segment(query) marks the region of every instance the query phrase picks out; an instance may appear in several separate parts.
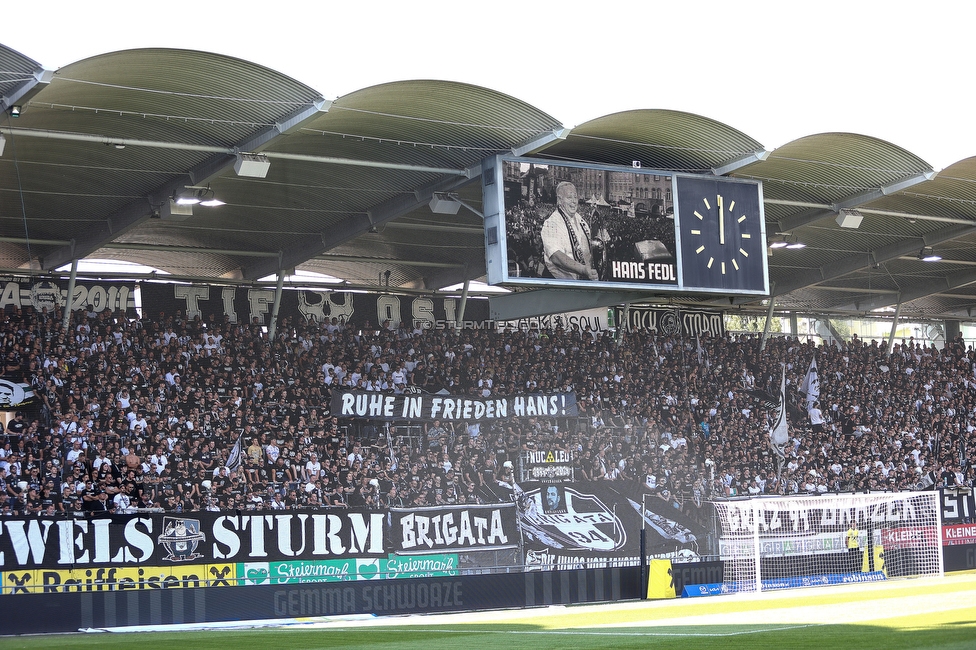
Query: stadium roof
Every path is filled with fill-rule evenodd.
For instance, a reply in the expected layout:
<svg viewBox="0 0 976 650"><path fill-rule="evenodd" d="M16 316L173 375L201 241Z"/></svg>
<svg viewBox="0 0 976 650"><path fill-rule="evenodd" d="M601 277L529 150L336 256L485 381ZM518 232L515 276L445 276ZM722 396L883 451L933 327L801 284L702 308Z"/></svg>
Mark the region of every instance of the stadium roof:
<svg viewBox="0 0 976 650"><path fill-rule="evenodd" d="M152 266L183 280L250 283L283 270L297 269L339 277L350 287L428 292L485 274L484 237L481 217L480 161L499 152L570 161L628 165L639 159L644 168L724 175L763 181L769 241L802 242L807 247L770 249L770 281L776 308L819 313L864 313L901 304L901 317L970 319L976 302L976 158L966 159L938 172L920 158L894 144L858 134L830 133L806 136L771 151L747 135L706 117L667 110L637 110L598 117L571 130L529 104L492 90L460 83L426 80L396 82L363 89L330 101L312 88L272 70L238 59L197 51L161 49L128 50L85 59L54 71L0 44L0 136L0 273L53 272L76 259L108 259ZM227 203L219 208L195 206L191 217L169 209L173 196L197 191ZM261 153L271 165L264 179L236 174L237 153ZM436 214L427 206L435 192L450 193L472 208L453 215ZM857 228L839 226L837 214L853 209L862 220ZM761 299L734 299L743 310L765 309ZM921 261L923 248L941 255L941 262ZM19 118L9 115L12 106L22 107ZM710 301L728 308L728 298Z"/></svg>

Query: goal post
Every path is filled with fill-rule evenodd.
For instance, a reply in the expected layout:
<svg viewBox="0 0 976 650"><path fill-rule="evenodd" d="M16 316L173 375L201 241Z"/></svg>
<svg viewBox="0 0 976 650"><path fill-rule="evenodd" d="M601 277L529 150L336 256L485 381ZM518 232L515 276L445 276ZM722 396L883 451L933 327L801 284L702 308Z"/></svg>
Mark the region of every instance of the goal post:
<svg viewBox="0 0 976 650"><path fill-rule="evenodd" d="M719 552L724 564L723 592L758 591L782 588L875 581L898 577L944 575L941 547L941 512L937 492L899 492L893 493L839 494L786 497L767 497L713 502L720 523Z"/></svg>

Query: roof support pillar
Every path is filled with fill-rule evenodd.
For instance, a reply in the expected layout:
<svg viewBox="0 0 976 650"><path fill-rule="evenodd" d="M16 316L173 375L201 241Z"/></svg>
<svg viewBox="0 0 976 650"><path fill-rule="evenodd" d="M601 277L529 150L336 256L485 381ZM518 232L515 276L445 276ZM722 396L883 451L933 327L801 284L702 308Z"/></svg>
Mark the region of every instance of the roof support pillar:
<svg viewBox="0 0 976 650"><path fill-rule="evenodd" d="M268 331L269 337L269 342L273 345L276 334L276 330L283 287L283 282L285 275L285 270L281 268L278 269L276 287L273 303L271 318Z"/></svg>
<svg viewBox="0 0 976 650"><path fill-rule="evenodd" d="M64 309L62 325L66 333L70 325L72 309L72 299L75 289L78 265L78 258L72 260Z"/></svg>
<svg viewBox="0 0 976 650"><path fill-rule="evenodd" d="M464 281L461 295L459 308L457 312L457 317L456 324L459 329L461 329L464 318L470 283L470 279L466 278Z"/></svg>
<svg viewBox="0 0 976 650"><path fill-rule="evenodd" d="M887 348L887 355L891 355L893 351L894 340L900 316L902 305L902 301L899 301L897 304L888 341Z"/></svg>
<svg viewBox="0 0 976 650"><path fill-rule="evenodd" d="M764 351L769 337L775 302L775 297L771 295L769 302L761 343L760 350Z"/></svg>

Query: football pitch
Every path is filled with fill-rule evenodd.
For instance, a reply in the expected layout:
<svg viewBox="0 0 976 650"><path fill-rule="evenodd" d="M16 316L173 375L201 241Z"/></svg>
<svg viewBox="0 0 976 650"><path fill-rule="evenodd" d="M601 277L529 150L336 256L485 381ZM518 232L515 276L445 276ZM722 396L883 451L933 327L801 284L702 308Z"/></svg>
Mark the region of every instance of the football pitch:
<svg viewBox="0 0 976 650"><path fill-rule="evenodd" d="M419 650L494 648L529 648L535 650L578 648L690 648L731 650L760 648L832 650L836 648L922 649L929 648L976 649L976 572L943 577L886 582L689 599L555 607L518 610L420 616L292 619L278 626L241 629L230 623L204 630L46 635L0 638L1 648L150 648L154 650L198 648L237 650L244 648L415 648ZM263 627L270 622L250 622Z"/></svg>

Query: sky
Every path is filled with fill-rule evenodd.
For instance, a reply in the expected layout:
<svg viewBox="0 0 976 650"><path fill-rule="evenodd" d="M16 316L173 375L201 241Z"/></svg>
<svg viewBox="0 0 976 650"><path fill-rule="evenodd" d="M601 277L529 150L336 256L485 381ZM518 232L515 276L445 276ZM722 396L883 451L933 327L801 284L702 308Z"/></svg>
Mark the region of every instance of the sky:
<svg viewBox="0 0 976 650"><path fill-rule="evenodd" d="M514 96L550 114L568 128L619 111L654 108L688 111L722 122L753 137L770 150L803 136L827 132L854 132L887 140L915 154L938 170L976 154L972 30L976 20L976 3L951 1L919 3L858 1L762 2L757 0L674 2L589 1L571 2L493 0L489 2L297 2L259 3L173 0L163 3L103 1L97 5L57 0L43 3L8 2L0 12L0 42L52 70L94 55L133 48L160 47L201 50L238 57L272 68L310 86L331 99L377 84L406 79L442 79L479 85Z"/></svg>

